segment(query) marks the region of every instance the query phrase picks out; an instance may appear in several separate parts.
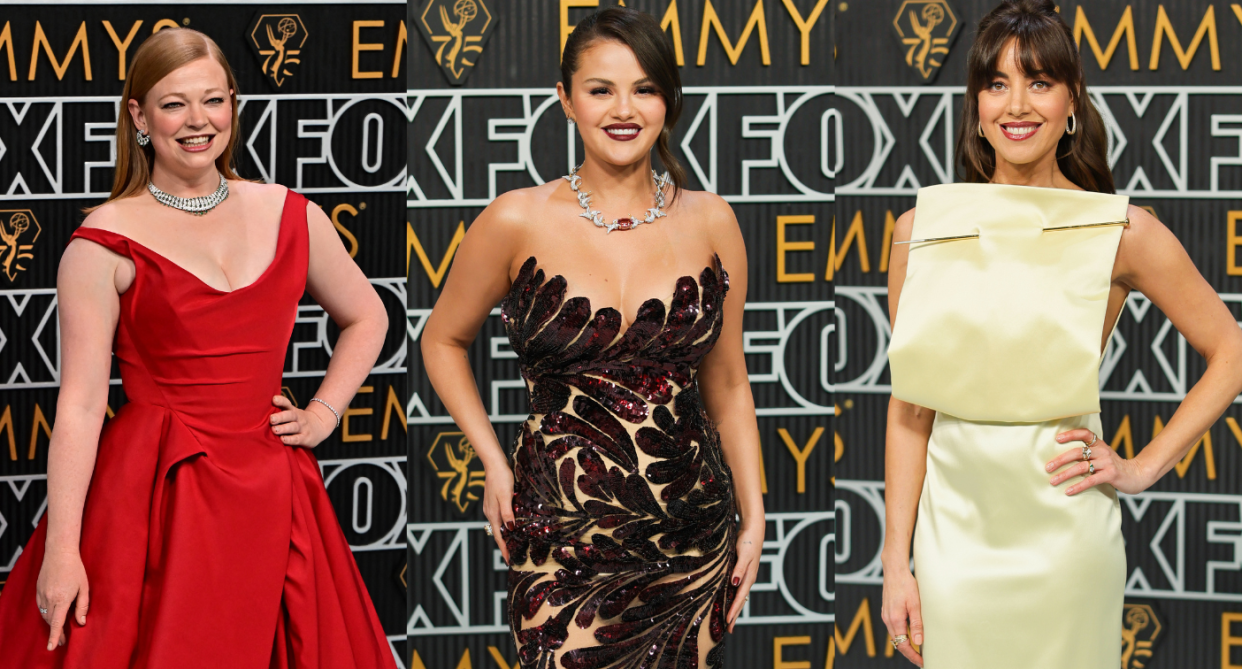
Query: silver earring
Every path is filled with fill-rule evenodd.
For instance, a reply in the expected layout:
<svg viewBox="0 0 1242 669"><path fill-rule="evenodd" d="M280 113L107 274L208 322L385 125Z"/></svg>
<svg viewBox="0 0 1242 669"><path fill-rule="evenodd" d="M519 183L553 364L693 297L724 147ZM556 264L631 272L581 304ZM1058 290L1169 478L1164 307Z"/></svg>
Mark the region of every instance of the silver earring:
<svg viewBox="0 0 1242 669"><path fill-rule="evenodd" d="M1066 134L1072 135L1076 133L1077 128L1076 117L1072 111L1069 121L1072 121L1072 130L1071 127L1071 123L1067 122L1066 131L1065 129Z"/></svg>
<svg viewBox="0 0 1242 669"><path fill-rule="evenodd" d="M139 129L136 134L136 141L139 146L147 146L150 142L149 135L145 132L143 130Z"/></svg>
<svg viewBox="0 0 1242 669"><path fill-rule="evenodd" d="M575 121L571 118L567 117L567 123L570 127L571 126L575 125Z"/></svg>

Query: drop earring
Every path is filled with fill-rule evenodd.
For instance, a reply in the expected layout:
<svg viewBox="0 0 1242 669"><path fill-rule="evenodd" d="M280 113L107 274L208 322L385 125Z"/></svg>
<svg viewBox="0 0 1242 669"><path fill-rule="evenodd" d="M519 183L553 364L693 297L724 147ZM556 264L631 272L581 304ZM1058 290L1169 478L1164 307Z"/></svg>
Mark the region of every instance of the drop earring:
<svg viewBox="0 0 1242 669"><path fill-rule="evenodd" d="M150 142L149 135L145 132L139 128L136 133L136 141L139 146L147 146Z"/></svg>

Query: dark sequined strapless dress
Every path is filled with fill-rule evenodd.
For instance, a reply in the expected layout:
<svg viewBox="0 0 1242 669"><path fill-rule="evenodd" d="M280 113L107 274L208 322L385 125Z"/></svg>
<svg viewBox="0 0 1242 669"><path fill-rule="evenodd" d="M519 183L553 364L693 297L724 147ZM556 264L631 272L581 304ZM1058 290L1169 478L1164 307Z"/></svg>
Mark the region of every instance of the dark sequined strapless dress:
<svg viewBox="0 0 1242 669"><path fill-rule="evenodd" d="M642 304L633 323L623 333L621 312L611 306L594 311L585 297L566 297L567 280L558 275L546 280L534 257L526 260L501 306L501 315L529 391L530 416L521 426L513 453L515 530L505 533L510 556L508 614L522 669L672 669L722 666L726 616L736 591L729 582L736 562L736 514L731 475L722 458L718 433L703 408L695 378L698 365L719 337L728 278L717 255L696 281L692 276L678 278L670 303L653 297Z"/></svg>

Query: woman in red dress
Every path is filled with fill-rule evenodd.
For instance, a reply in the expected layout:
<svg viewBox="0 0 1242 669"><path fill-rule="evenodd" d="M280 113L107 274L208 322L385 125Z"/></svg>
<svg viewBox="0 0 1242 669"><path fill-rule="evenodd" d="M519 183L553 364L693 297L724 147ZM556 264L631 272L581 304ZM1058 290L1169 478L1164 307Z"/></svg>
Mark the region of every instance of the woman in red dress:
<svg viewBox="0 0 1242 669"><path fill-rule="evenodd" d="M166 29L149 38L134 55L117 129L117 175L110 200L92 211L65 250L57 282L62 355L61 384L49 455L47 511L15 565L0 598L0 668L70 667L395 668L394 658L326 493L312 448L329 435L377 357L388 325L383 305L319 208L285 187L241 181L230 167L239 130L232 71L216 44L196 30ZM304 290L330 314L342 331L318 395L299 409L279 394L287 345ZM102 431L112 353L117 356L127 402Z"/></svg>

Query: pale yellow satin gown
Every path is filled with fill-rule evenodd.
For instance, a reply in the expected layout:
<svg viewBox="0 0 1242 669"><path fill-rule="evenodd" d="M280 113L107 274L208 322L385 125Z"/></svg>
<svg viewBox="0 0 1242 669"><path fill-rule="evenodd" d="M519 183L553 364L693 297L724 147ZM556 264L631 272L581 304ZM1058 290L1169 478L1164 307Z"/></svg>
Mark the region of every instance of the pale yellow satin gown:
<svg viewBox="0 0 1242 669"><path fill-rule="evenodd" d="M1115 669L1119 664L1126 563L1116 489L1105 483L1068 497L1063 491L1083 478L1077 475L1053 488L1044 465L1058 454L1083 443L1058 444L1055 434L1083 426L1100 435L1098 372L1112 269L1123 227L1117 225L1051 230L1055 228L1125 221L1128 197L1063 189L984 184L948 184L919 189L912 235L914 240L979 234L977 238L912 243L889 352L893 397L935 410L913 540L913 558L924 623L923 655L926 669Z"/></svg>

